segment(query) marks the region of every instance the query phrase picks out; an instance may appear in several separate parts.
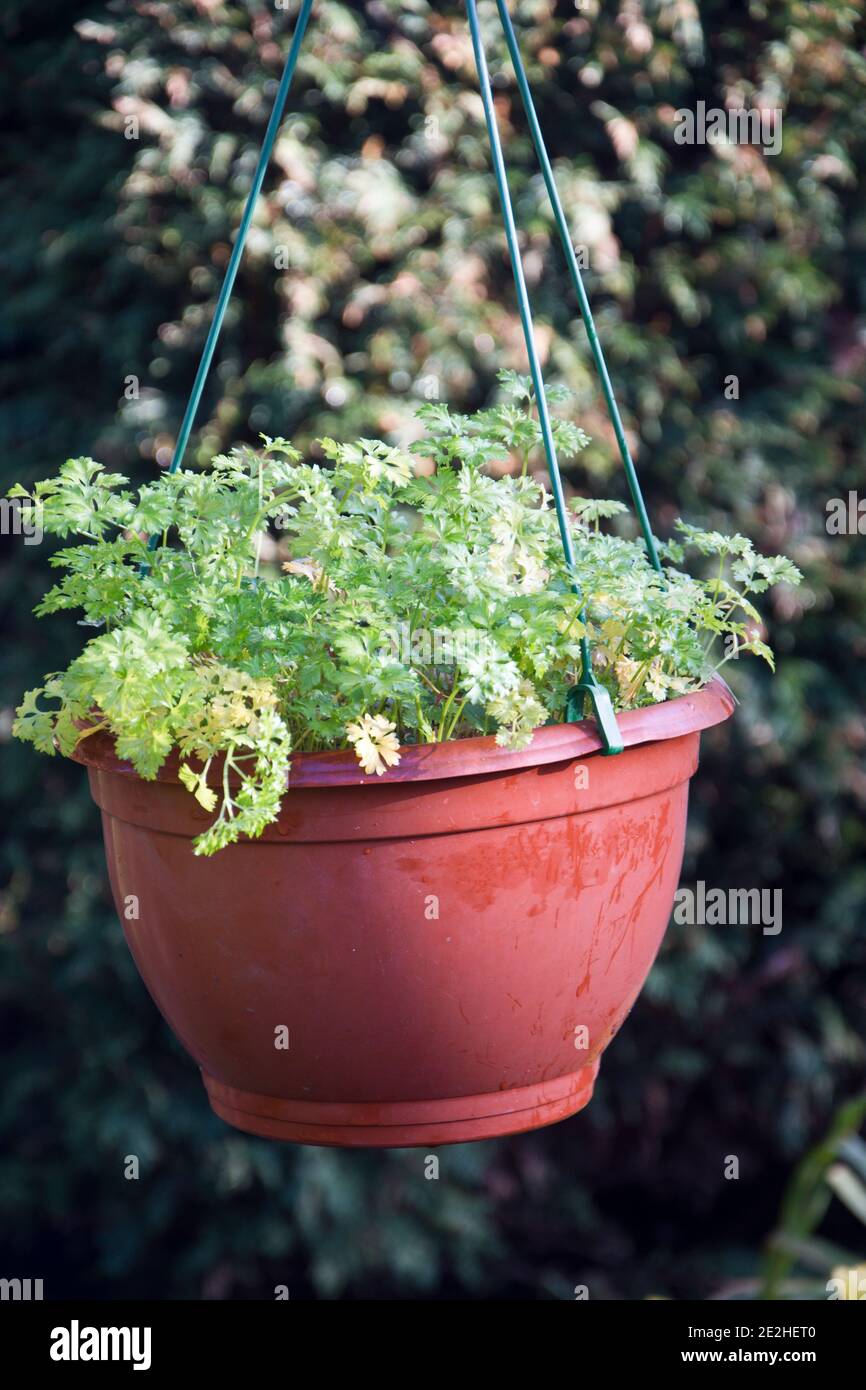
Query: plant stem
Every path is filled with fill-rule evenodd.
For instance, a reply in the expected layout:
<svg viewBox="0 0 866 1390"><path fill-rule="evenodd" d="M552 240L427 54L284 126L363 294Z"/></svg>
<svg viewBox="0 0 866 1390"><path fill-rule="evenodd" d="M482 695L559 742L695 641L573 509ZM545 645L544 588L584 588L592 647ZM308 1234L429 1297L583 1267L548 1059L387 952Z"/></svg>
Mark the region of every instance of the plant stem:
<svg viewBox="0 0 866 1390"><path fill-rule="evenodd" d="M450 709L458 690L457 678L458 672L455 670L451 692L448 697L442 710L439 726L438 737L438 741L442 741L446 720Z"/></svg>

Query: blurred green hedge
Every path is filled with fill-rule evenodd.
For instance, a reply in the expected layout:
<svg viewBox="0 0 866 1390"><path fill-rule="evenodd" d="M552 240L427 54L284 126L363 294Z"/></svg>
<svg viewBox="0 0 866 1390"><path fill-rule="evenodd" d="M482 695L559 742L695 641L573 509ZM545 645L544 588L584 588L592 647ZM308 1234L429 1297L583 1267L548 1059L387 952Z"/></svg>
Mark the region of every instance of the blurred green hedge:
<svg viewBox="0 0 866 1390"><path fill-rule="evenodd" d="M30 616L48 577L46 549L4 538L0 594L9 634L2 649L3 891L0 903L0 1022L5 1068L0 1100L0 1244L4 1274L46 1278L46 1296L271 1297L277 1283L299 1297L568 1297L585 1282L592 1297L702 1296L754 1270L790 1164L862 1072L866 1036L864 538L827 535L826 502L864 485L866 67L861 5L783 0L514 0L512 6L606 349L658 531L666 535L676 514L747 533L800 564L807 582L770 605L767 628L781 666L776 678L746 662L731 677L742 704L735 722L705 742L683 882L784 889L784 929L673 927L645 993L605 1061L596 1100L583 1117L527 1138L440 1152L441 1180L424 1181L423 1153L355 1154L284 1149L235 1135L210 1115L194 1069L168 1035L130 965L108 898L96 815L78 769L40 759L9 741L10 710L24 689L74 650L76 631ZM0 22L5 72L0 254L6 302L0 333L0 421L6 482L46 475L65 456L87 452L142 479L167 460L248 185L285 49L292 16L261 0L141 0L104 4L7 0ZM260 433L411 436L414 407L434 390L462 408L489 400L498 368L525 365L461 5L415 0L321 1L253 232L191 457ZM569 482L580 491L623 496L613 441L560 260L490 0L485 1L496 96L548 372L577 391L576 416L595 441ZM675 110L697 103L783 109L783 148L773 157L745 145L676 145ZM139 1182L123 1179L125 1155L141 1157ZM723 1180L726 1155L741 1157L740 1181Z"/></svg>

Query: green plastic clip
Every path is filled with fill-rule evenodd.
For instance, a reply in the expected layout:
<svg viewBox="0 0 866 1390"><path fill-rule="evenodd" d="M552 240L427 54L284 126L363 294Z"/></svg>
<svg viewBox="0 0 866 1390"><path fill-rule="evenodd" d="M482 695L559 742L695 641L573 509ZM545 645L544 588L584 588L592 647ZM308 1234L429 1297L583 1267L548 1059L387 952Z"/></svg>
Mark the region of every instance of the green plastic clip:
<svg viewBox="0 0 866 1390"><path fill-rule="evenodd" d="M602 751L604 755L616 755L623 751L624 746L609 693L591 670L583 673L579 682L569 690L566 709L566 722L578 722L584 718L584 706L586 697L591 702L593 714L604 745Z"/></svg>

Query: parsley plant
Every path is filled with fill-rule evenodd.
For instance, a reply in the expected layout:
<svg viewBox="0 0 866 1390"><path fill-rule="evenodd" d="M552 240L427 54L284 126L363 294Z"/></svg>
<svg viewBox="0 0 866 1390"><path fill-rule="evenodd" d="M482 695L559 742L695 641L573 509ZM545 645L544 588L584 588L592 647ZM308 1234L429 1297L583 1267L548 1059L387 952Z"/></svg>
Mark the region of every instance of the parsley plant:
<svg viewBox="0 0 866 1390"><path fill-rule="evenodd" d="M151 779L175 747L183 757L181 780L215 819L195 845L207 855L245 835L256 836L277 816L293 752L353 747L365 771L374 776L399 761L399 746L487 734L511 748L525 745L539 725L562 720L569 688L579 679L582 625L564 561L550 494L529 472L540 442L530 389L522 378L504 372L505 402L469 418L436 403L420 409L426 435L408 452L368 438L347 444L320 440L325 466L305 461L290 443L277 437L214 459L211 470L166 473L136 490L89 458L68 460L55 478L10 493L37 510L46 533L76 540L50 557L63 576L39 604L37 614L77 608L94 634L70 666L24 696L14 731L42 751L67 753L97 728L113 734L118 754ZM788 559L757 554L748 539L679 525L682 541L660 547L667 566L662 580L649 564L643 544L602 530L601 523L626 510L620 503L575 499L570 503L579 588L586 608L595 672L622 711L698 689L735 653L753 651L772 663L772 653L754 632L761 619L749 596L801 578ZM573 422L557 417L554 428L560 458L572 458L587 441ZM709 577L694 577L678 569L687 547L713 559ZM518 463L513 473L492 477L487 465L508 458ZM420 476L415 455L429 461ZM552 403L568 394L552 388Z"/></svg>

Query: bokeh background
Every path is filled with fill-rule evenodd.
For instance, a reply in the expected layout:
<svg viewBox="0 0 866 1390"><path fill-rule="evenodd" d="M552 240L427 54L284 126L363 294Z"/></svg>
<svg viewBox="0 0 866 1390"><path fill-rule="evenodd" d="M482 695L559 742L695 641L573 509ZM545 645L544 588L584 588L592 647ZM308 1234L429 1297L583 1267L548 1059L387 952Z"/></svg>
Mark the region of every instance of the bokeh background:
<svg viewBox="0 0 866 1390"><path fill-rule="evenodd" d="M584 1283L592 1298L707 1297L755 1290L763 1247L794 1165L863 1082L866 1029L866 658L864 537L827 535L827 500L866 488L863 459L866 334L866 72L862 4L766 0L513 0L512 6L576 242L588 248L588 283L657 532L667 534L676 515L748 534L801 566L806 582L766 605L778 676L743 660L729 677L742 703L736 720L705 739L682 882L784 889L784 929L672 926L647 988L605 1060L595 1101L580 1118L527 1137L442 1151L440 1181L425 1181L421 1152L351 1153L274 1146L233 1133L210 1114L196 1071L169 1035L134 972L109 900L97 820L81 771L10 742L11 712L22 691L71 658L83 634L67 621L34 621L31 610L49 580L49 548L3 537L0 721L4 815L0 909L0 1275L44 1277L46 1297L269 1298L281 1283L297 1298L569 1298ZM6 0L0 18L3 136L0 206L2 453L5 483L47 476L66 456L87 453L141 481L167 464L281 69L295 6L170 0ZM319 433L408 439L429 377L459 409L489 402L501 367L525 367L462 5L421 0L320 0L189 457L195 461L265 430L308 443ZM548 375L575 389L575 417L594 439L568 483L579 492L624 497L613 441L556 244L490 0L482 0L497 100ZM673 113L697 103L783 109L784 147L774 158L750 146L677 146ZM823 1235L862 1251L865 1234L836 1202ZM141 1157L140 1180L123 1179L127 1154ZM723 1178L728 1155L740 1158L739 1180Z"/></svg>

